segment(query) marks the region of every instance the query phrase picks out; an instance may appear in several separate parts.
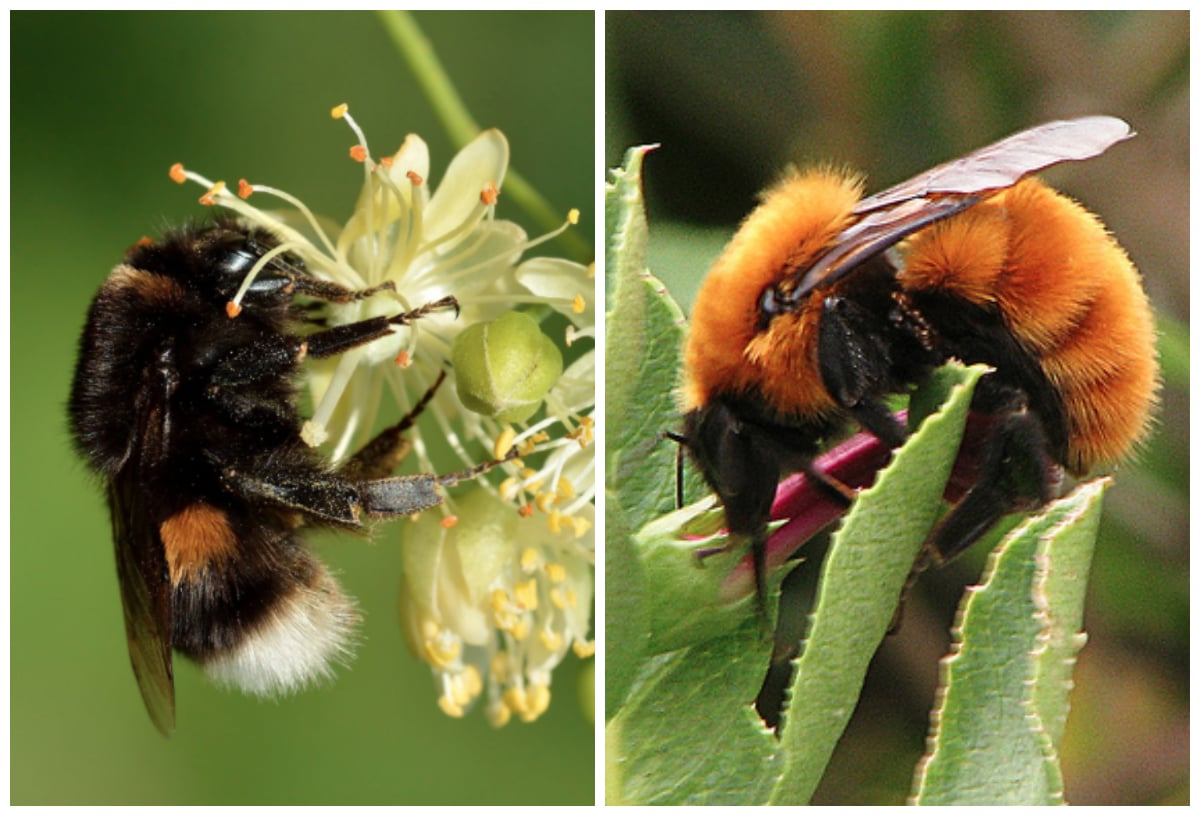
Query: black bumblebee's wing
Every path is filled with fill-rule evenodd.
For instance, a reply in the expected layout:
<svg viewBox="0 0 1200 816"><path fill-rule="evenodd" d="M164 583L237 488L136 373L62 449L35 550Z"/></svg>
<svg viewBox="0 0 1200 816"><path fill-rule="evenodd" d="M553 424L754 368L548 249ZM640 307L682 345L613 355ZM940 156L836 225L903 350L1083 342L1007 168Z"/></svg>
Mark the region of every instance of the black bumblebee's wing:
<svg viewBox="0 0 1200 816"><path fill-rule="evenodd" d="M144 504L144 493L127 471L118 474L110 480L109 497L118 572L130 660L147 710L156 727L166 736L174 730L175 722L171 627L171 594L164 549L157 526L151 520Z"/></svg>
<svg viewBox="0 0 1200 816"><path fill-rule="evenodd" d="M971 153L931 169L875 195L860 200L853 213L862 217L836 237L830 249L805 270L788 296L794 302L818 287L830 286L867 259L891 247L915 231L966 209L991 194L1012 186L1027 175L1064 161L1079 161L1098 156L1113 145L1135 135L1127 123L1114 117L1097 116L1051 122L1020 132Z"/></svg>

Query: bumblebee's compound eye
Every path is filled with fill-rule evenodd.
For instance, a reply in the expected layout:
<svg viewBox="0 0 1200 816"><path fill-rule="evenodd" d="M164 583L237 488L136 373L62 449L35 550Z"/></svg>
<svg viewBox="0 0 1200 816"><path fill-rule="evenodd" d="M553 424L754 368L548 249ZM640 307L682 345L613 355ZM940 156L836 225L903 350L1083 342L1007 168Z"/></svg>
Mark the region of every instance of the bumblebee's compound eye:
<svg viewBox="0 0 1200 816"><path fill-rule="evenodd" d="M246 244L236 248L225 249L220 262L221 269L224 274L232 276L244 276L259 258Z"/></svg>

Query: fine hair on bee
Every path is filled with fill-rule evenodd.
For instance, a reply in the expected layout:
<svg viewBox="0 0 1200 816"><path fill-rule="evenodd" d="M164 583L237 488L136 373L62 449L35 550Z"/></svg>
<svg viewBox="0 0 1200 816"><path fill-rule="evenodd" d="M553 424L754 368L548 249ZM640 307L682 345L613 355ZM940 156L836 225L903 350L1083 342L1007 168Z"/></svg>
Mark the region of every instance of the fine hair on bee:
<svg viewBox="0 0 1200 816"><path fill-rule="evenodd" d="M413 411L337 467L302 439L295 383L304 360L329 358L384 337L433 312L459 309L453 297L397 313L326 327L312 304L345 303L383 293L391 284L355 291L310 275L297 257L275 251L280 244L274 236L225 216L135 245L106 279L92 303L83 333L67 411L77 451L106 485L130 658L147 709L158 730L169 734L175 723L173 650L197 661L215 681L264 697L291 692L331 674L331 666L348 658L360 613L325 566L303 545L303 533L320 527L362 531L368 519L411 515L442 503L440 489L486 472L497 460L451 475L391 475L408 448L404 435L445 377L439 377Z"/></svg>
<svg viewBox="0 0 1200 816"><path fill-rule="evenodd" d="M894 448L907 437L883 399L907 391L933 368L953 358L994 368L977 386L971 412L988 417L978 479L932 531L925 557L942 563L963 551L1008 513L1040 507L1055 496L1064 470L1077 476L1125 460L1146 435L1157 400L1159 377L1152 314L1135 266L1096 216L1031 175L1056 163L1088 159L1135 135L1126 123L1111 116L1095 116L1049 123L1026 130L866 198L860 178L834 170L791 171L764 195L702 282L690 319L681 396L685 445L722 503L733 541L751 545L760 600L765 592L766 525L777 485L788 473L803 472L835 496L847 491L812 467L815 454L851 420Z"/></svg>

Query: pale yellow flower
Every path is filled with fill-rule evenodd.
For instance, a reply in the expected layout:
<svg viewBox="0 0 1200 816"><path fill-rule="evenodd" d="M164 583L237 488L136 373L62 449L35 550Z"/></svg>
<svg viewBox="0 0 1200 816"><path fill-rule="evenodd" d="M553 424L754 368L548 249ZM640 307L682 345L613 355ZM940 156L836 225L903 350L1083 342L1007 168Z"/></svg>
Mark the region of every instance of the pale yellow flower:
<svg viewBox="0 0 1200 816"><path fill-rule="evenodd" d="M361 164L364 182L353 211L342 226L314 214L301 201L278 189L242 180L236 190L176 165L171 178L196 182L207 188L201 202L227 207L249 224L271 231L310 273L358 290L390 281L396 289L330 308L334 324L409 311L453 297L461 309L437 308L387 337L312 366L307 379L315 411L303 434L310 445L328 444L333 461L343 460L369 439L378 424L406 415L444 371L449 376L424 411L426 430L446 442L451 455L433 452L418 426L411 431L412 453L421 472L449 473L502 457L515 445L520 458L503 464L499 486L482 478L465 497L453 497L406 530L402 608L406 634L416 653L433 667L443 708L455 715L486 688L489 714L498 723L504 710L530 720L549 702L550 673L570 649L587 654L594 562L594 351L587 350L570 365L546 395L544 407L527 422L510 424L467 410L460 401L449 362L455 337L467 327L519 308L549 307L570 321L561 345L595 340L594 270L561 258L521 256L578 220L574 210L560 229L531 241L520 226L494 214L509 162L509 145L500 130L485 130L455 156L434 188L428 145L412 134L392 156L376 160L363 133L342 105L331 113L349 125L357 138L350 157ZM250 204L272 195L286 206L267 211ZM540 601L533 609L521 606L536 594ZM524 626L529 638L515 638Z"/></svg>

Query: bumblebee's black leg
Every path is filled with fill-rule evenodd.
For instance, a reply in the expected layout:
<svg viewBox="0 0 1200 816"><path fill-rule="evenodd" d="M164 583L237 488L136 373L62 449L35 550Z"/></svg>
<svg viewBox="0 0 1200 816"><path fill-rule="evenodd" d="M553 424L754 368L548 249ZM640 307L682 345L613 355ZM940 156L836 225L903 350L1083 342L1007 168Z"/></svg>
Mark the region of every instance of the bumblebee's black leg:
<svg viewBox="0 0 1200 816"><path fill-rule="evenodd" d="M442 483L437 475L421 474L368 481L353 481L337 475L317 471L256 474L226 467L220 477L229 489L243 495L251 495L311 517L346 526L360 526L363 513L384 516L410 515L438 505L443 500L436 488Z"/></svg>
<svg viewBox="0 0 1200 816"><path fill-rule="evenodd" d="M395 285L393 281L386 281L375 286L359 290L349 289L331 282L307 276L294 278L295 292L324 301L336 303L347 303L367 298L382 291L395 291Z"/></svg>
<svg viewBox="0 0 1200 816"><path fill-rule="evenodd" d="M395 284L390 280L377 285L362 289L351 289L332 282L312 277L303 270L285 262L280 258L275 258L256 277L247 288L244 296L250 298L268 296L303 294L318 300L336 303L347 303L364 299L382 291L395 291ZM251 266L268 250L250 239L247 251L234 253L226 259L226 265L232 273L248 272Z"/></svg>
<svg viewBox="0 0 1200 816"><path fill-rule="evenodd" d="M1050 444L1042 421L1025 407L1022 395L1014 396L1016 406L1000 416L984 444L979 476L974 485L940 522L931 536L934 559L943 563L952 559L980 538L1005 515L1021 510L1033 510L1054 498L1061 473L1049 454Z"/></svg>
<svg viewBox="0 0 1200 816"><path fill-rule="evenodd" d="M433 312L454 309L457 315L459 308L457 301L451 296L422 306L417 309L388 317L382 316L333 327L308 335L305 339L307 346L307 355L317 359L333 356L392 333L392 325L406 325Z"/></svg>
<svg viewBox="0 0 1200 816"><path fill-rule="evenodd" d="M517 451L514 446L502 459L490 460L464 470L444 475L420 474L362 482L358 484L362 500L362 509L369 514L382 516L409 515L441 504L443 499L436 489L440 487L451 487L462 481L470 480L517 456Z"/></svg>
<svg viewBox="0 0 1200 816"><path fill-rule="evenodd" d="M827 498L849 507L857 497L856 491L837 478L818 469L813 463L809 462L801 470L813 485L817 487Z"/></svg>
<svg viewBox="0 0 1200 816"><path fill-rule="evenodd" d="M379 479L391 474L406 456L411 446L404 434L411 428L446 378L444 369L435 381L409 413L394 425L386 428L343 464L340 472L349 478L358 479Z"/></svg>
<svg viewBox="0 0 1200 816"><path fill-rule="evenodd" d="M823 383L834 398L864 429L873 434L890 447L899 447L906 439L906 431L875 395L893 390L893 367L891 341L879 326L886 325L875 312L843 297L831 296L824 301L818 329L818 362Z"/></svg>

